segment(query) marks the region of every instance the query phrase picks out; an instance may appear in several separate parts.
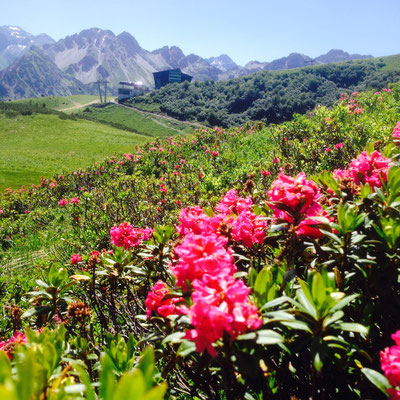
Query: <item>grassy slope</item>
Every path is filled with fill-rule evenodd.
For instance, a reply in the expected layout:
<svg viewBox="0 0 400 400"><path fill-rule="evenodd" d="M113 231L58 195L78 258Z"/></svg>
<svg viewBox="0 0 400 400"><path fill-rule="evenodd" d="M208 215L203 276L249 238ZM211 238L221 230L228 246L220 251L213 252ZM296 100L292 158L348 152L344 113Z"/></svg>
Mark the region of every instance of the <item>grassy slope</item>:
<svg viewBox="0 0 400 400"><path fill-rule="evenodd" d="M194 133L194 128L186 124L160 118L154 115L145 115L135 110L115 105L108 105L107 107L99 108L91 107L89 112L83 112L83 114L101 122L103 121L113 123L120 124L134 130L140 134L149 135L156 137L172 136L177 134Z"/></svg>
<svg viewBox="0 0 400 400"><path fill-rule="evenodd" d="M147 137L113 128L103 124L82 120L63 120L53 115L36 115L29 116L20 116L16 118L5 118L0 115L0 138L2 145L0 149L0 190L10 187L17 188L23 185L38 184L42 175L48 177L57 172L73 170L79 167L85 167L114 153L133 152L134 146L149 140Z"/></svg>
<svg viewBox="0 0 400 400"><path fill-rule="evenodd" d="M95 100L98 100L98 96L90 95L76 95L72 96L58 96L42 97L25 99L14 101L20 103L27 103L38 104L40 105L45 104L47 108L50 108L58 110L62 110L81 105L83 106Z"/></svg>

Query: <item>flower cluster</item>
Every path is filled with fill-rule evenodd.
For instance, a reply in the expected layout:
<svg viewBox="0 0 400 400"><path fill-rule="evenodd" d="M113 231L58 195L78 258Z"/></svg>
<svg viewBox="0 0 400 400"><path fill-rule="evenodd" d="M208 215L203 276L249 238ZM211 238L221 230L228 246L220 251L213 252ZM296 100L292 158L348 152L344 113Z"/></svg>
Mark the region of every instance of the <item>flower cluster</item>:
<svg viewBox="0 0 400 400"><path fill-rule="evenodd" d="M396 345L387 348L380 353L381 359L381 367L386 377L393 388L387 389L387 392L390 396L390 400L400 399L400 390L395 388L400 386L400 330L393 334L391 338L395 341Z"/></svg>
<svg viewBox="0 0 400 400"><path fill-rule="evenodd" d="M297 235L304 235L313 238L318 238L322 235L319 229L312 227L316 224L320 224L312 217L327 217L326 213L319 202L321 195L319 188L313 181L307 180L305 173L300 173L295 177L291 177L281 173L272 184L271 188L267 193L271 201L268 206L274 210L274 217L279 221L285 221L295 226Z"/></svg>
<svg viewBox="0 0 400 400"><path fill-rule="evenodd" d="M149 228L142 229L140 228L134 229L129 223L125 222L117 226L112 227L110 231L111 239L111 243L118 247L124 247L126 250L130 248L139 246L143 240L147 240L152 236L153 230Z"/></svg>
<svg viewBox="0 0 400 400"><path fill-rule="evenodd" d="M365 184L369 184L371 188L380 187L382 186L382 182L386 181L390 163L392 160L383 156L379 151L375 151L370 155L364 150L357 158L352 160L347 170L334 170L334 177L341 179L351 179L356 185Z"/></svg>
<svg viewBox="0 0 400 400"><path fill-rule="evenodd" d="M228 245L230 239L240 242L247 247L252 247L254 243L262 243L265 237L266 221L261 217L254 214L251 210L253 203L251 197L240 198L235 190L231 190L224 195L216 209L216 213L213 217L207 216L200 207L192 207L181 210L177 231L182 237L182 243L176 246L174 250L177 260L170 268L176 280L176 284L186 292L192 290L191 297L193 304L190 308L186 306L181 306L181 311L190 316L193 328L187 331L185 337L195 342L197 351L202 352L206 350L214 358L218 353L213 345L227 334L232 341L239 335L247 331L261 327L262 321L254 304L248 299L249 289L242 280L233 278L236 268L232 252Z"/></svg>
<svg viewBox="0 0 400 400"><path fill-rule="evenodd" d="M254 330L259 328L262 323L257 310L254 304L248 301L249 289L243 281L236 279L231 276L226 276L223 280L215 276L208 276L200 280L194 280L193 285L194 291L192 295L193 305L190 309L184 306L181 307L182 311L191 317L191 323L195 328L187 331L185 337L195 342L197 351L202 353L205 349L213 357L217 357L217 350L211 345L216 341L222 338L225 332L230 336L230 340L234 340L237 336L249 330Z"/></svg>
<svg viewBox="0 0 400 400"><path fill-rule="evenodd" d="M155 313L164 317L171 315L180 313L179 307L175 305L183 300L179 297L173 297L164 298L171 293L170 292L165 283L159 280L153 287L149 293L145 301L145 305L147 309L147 317L148 319L154 310Z"/></svg>
<svg viewBox="0 0 400 400"><path fill-rule="evenodd" d="M77 254L73 254L70 259L71 266L72 265L73 265L77 264L82 261L82 259L81 255Z"/></svg>
<svg viewBox="0 0 400 400"><path fill-rule="evenodd" d="M26 343L27 343L27 339L24 333L21 333L15 332L13 336L9 339L6 341L1 341L0 344L0 351L5 351L10 360L11 360L14 352L15 346L19 344Z"/></svg>
<svg viewBox="0 0 400 400"><path fill-rule="evenodd" d="M400 138L400 121L399 121L393 131L392 136L392 137L396 139Z"/></svg>

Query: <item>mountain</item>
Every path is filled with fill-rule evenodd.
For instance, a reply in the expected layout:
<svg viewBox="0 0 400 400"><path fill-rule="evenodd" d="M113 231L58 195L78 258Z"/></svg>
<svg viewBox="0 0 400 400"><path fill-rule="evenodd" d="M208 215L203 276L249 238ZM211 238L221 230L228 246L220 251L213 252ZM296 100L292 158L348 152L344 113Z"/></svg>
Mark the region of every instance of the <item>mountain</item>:
<svg viewBox="0 0 400 400"><path fill-rule="evenodd" d="M362 59L373 58L373 57L374 56L370 55L350 54L341 50L336 49L332 49L332 50L325 54L315 58L315 61L319 64L329 63L342 61L346 61L358 59Z"/></svg>
<svg viewBox="0 0 400 400"><path fill-rule="evenodd" d="M114 92L120 81L140 81L151 88L154 84L152 72L179 67L183 72L193 76L195 81L222 80L248 75L261 70L277 70L297 68L311 65L371 57L357 54L350 54L340 50L333 50L314 59L302 54L297 53L269 62L252 61L243 67L236 64L228 55L224 54L217 57L203 58L195 54L185 55L178 46L165 46L152 51L144 50L130 33L126 32L116 35L112 31L95 28L87 29L56 42L46 34L35 36L15 26L2 26L0 30L0 66L7 67L3 72L2 77L8 77L8 82L1 82L3 96L26 96L30 93L43 93L37 83L46 81L42 71L37 70L38 76L32 81L32 75L11 76L27 66L28 60L39 57L42 61L37 65L43 65L53 79L63 83L58 87L45 89L54 92L76 91L78 86L84 88L86 84L92 83L104 78L110 83L109 88ZM23 58L32 46L36 46L35 51L27 57ZM40 57L37 55L40 47Z"/></svg>
<svg viewBox="0 0 400 400"><path fill-rule="evenodd" d="M33 46L38 46L40 47L46 44L56 43L51 37L46 34L42 34L35 36L16 26L0 26L0 70L5 68L12 64L12 62L21 56Z"/></svg>
<svg viewBox="0 0 400 400"><path fill-rule="evenodd" d="M9 67L0 72L0 97L18 98L29 97L50 96L69 95L85 93L89 93L91 89L73 77L69 77L65 74L44 54L42 50L34 46Z"/></svg>
<svg viewBox="0 0 400 400"><path fill-rule="evenodd" d="M208 59L208 62L213 66L219 69L220 71L225 72L242 68L234 62L228 55L224 54L221 55L217 57L212 57Z"/></svg>

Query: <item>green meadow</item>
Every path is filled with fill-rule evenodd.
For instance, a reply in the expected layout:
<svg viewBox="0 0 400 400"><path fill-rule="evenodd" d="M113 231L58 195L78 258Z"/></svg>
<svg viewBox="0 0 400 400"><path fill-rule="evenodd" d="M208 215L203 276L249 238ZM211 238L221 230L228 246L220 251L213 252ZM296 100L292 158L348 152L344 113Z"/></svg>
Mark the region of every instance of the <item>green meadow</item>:
<svg viewBox="0 0 400 400"><path fill-rule="evenodd" d="M0 190L10 187L15 189L23 185L39 184L41 176L49 177L56 173L73 170L80 167L85 167L115 153L133 152L135 145L149 141L150 137L119 129L103 124L80 119L76 120L62 119L55 115L35 114L27 116L19 116L9 119L0 113L0 139L2 144L0 150Z"/></svg>

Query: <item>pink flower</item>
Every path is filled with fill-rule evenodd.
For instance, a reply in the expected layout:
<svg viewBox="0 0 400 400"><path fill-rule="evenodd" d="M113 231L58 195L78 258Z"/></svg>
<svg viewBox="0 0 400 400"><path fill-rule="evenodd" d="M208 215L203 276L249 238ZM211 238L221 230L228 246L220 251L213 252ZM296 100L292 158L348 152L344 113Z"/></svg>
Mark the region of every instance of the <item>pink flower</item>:
<svg viewBox="0 0 400 400"><path fill-rule="evenodd" d="M79 198L78 197L74 197L70 199L70 202L75 204L79 204L80 202Z"/></svg>
<svg viewBox="0 0 400 400"><path fill-rule="evenodd" d="M244 246L250 248L256 243L263 243L266 234L265 230L267 226L266 220L262 216L257 216L250 211L246 211L241 213L233 223L233 227L232 234L234 240L243 242Z"/></svg>
<svg viewBox="0 0 400 400"><path fill-rule="evenodd" d="M335 144L334 148L337 150L343 148L344 144L343 146L343 143L339 143Z"/></svg>
<svg viewBox="0 0 400 400"><path fill-rule="evenodd" d="M276 219L286 221L297 226L297 234L316 238L321 236L320 231L311 227L317 223L312 217L327 216L319 202L321 195L318 186L312 181L307 180L304 173L300 173L294 178L281 173L273 183L269 192L267 193L272 201L269 205L274 211L274 215Z"/></svg>
<svg viewBox="0 0 400 400"><path fill-rule="evenodd" d="M203 230L202 223L208 218L200 207L196 206L197 207L190 207L181 209L179 216L180 226L179 224L176 228L180 235L185 235L189 233L200 234L204 231Z"/></svg>
<svg viewBox="0 0 400 400"><path fill-rule="evenodd" d="M219 153L218 151L214 151L213 150L212 155L214 158L218 157Z"/></svg>
<svg viewBox="0 0 400 400"><path fill-rule="evenodd" d="M129 223L125 222L117 227L117 226L112 227L110 231L111 239L111 243L118 247L123 247L126 249L139 246L143 240L147 240L152 236L153 230L149 228L141 229L134 229Z"/></svg>
<svg viewBox="0 0 400 400"><path fill-rule="evenodd" d="M73 265L77 264L82 261L82 257L78 254L73 254L70 259L71 266L72 265Z"/></svg>
<svg viewBox="0 0 400 400"><path fill-rule="evenodd" d="M258 314L257 308L248 300L249 289L242 280L237 280L231 276L228 276L223 279L213 276L209 276L201 281L196 279L193 283L194 292L192 294L193 306L189 309L183 306L181 310L190 316L194 329L188 330L185 337L195 342L197 351L202 352L206 349L211 356L216 357L217 353L215 349L212 345L215 341L222 338L225 331L229 336L232 341L239 335L250 330L258 329L262 325L262 321Z"/></svg>
<svg viewBox="0 0 400 400"><path fill-rule="evenodd" d="M0 351L5 351L10 360L12 359L14 351L15 346L19 344L26 343L27 343L27 339L24 333L21 333L15 332L13 336L9 339L6 341L1 341L0 344Z"/></svg>
<svg viewBox="0 0 400 400"><path fill-rule="evenodd" d="M149 318L152 311L166 318L169 315L181 313L179 309L175 304L183 301L180 297L171 297L164 299L166 295L170 293L170 290L167 288L165 283L159 280L153 287L149 293L145 301L145 305L147 309L146 317Z"/></svg>
<svg viewBox="0 0 400 400"><path fill-rule="evenodd" d="M233 257L230 249L226 249L227 239L215 234L202 235L188 234L180 245L174 248L174 250L178 257L178 262L176 266L171 266L172 272L176 279L176 284L187 290L186 281L192 282L196 279L201 280L207 275L216 276L228 276L232 274L236 271L236 267L233 262Z"/></svg>
<svg viewBox="0 0 400 400"><path fill-rule="evenodd" d="M281 173L273 183L269 192L267 193L273 202L279 202L284 204L285 208L289 208L291 214L303 214L318 201L321 196L318 186L312 181L307 180L305 173L300 173L294 178ZM274 211L275 217L287 220L291 220L293 218L288 216L288 211L281 211L277 205L271 204L270 206Z"/></svg>
<svg viewBox="0 0 400 400"><path fill-rule="evenodd" d="M385 375L389 382L393 387L400 386L400 330L393 334L391 338L395 341L396 345L387 348L383 351L380 352L381 360L381 367ZM391 393L387 392L390 394L398 395L398 391L390 389ZM396 398L395 396L390 398Z"/></svg>
<svg viewBox="0 0 400 400"><path fill-rule="evenodd" d="M400 121L399 121L393 131L392 136L394 138L400 138Z"/></svg>
<svg viewBox="0 0 400 400"><path fill-rule="evenodd" d="M185 164L186 160L185 162L185 159L181 159L180 162L181 164Z"/></svg>
<svg viewBox="0 0 400 400"><path fill-rule="evenodd" d="M389 169L389 165L392 160L388 158L383 157L381 153L375 151L369 156L364 150L358 157L357 159L353 159L350 164L348 170L349 175L353 178L356 184L367 183L373 188L382 186L382 181L387 181L387 174Z"/></svg>
<svg viewBox="0 0 400 400"><path fill-rule="evenodd" d="M326 149L325 147L325 152L330 153L331 153L332 150L328 147Z"/></svg>
<svg viewBox="0 0 400 400"><path fill-rule="evenodd" d="M263 176L270 176L271 174L271 172L267 170L262 170L261 173Z"/></svg>
<svg viewBox="0 0 400 400"><path fill-rule="evenodd" d="M246 198L241 198L237 196L237 190L231 189L224 195L220 203L216 207L216 211L222 214L227 215L234 213L238 215L242 212L250 210L253 204L251 196L249 196Z"/></svg>
<svg viewBox="0 0 400 400"><path fill-rule="evenodd" d="M67 206L69 203L70 202L66 199L61 199L58 203L59 206Z"/></svg>

